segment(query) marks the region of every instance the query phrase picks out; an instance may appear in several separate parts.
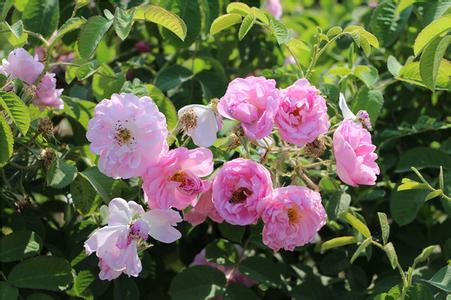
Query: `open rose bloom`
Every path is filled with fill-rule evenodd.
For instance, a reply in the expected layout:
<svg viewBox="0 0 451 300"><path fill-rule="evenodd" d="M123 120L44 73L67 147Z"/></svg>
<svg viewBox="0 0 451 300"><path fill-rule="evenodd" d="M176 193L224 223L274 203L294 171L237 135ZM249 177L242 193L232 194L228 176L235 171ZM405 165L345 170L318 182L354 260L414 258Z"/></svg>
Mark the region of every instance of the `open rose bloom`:
<svg viewBox="0 0 451 300"><path fill-rule="evenodd" d="M28 53L25 49L21 48L16 48L8 55L8 59L3 59L2 64L0 68L0 73L13 79L17 78L25 82L30 85L34 83L40 76L44 69L44 65Z"/></svg>
<svg viewBox="0 0 451 300"><path fill-rule="evenodd" d="M128 202L120 198L115 198L109 202L108 217L108 225L95 231L85 243L85 249L88 255L94 252L99 259L100 279L105 280L111 280L117 278L123 273L129 276L137 277L142 269L141 261L138 256L138 249L140 245L148 239L148 236L165 243L172 243L181 237L181 233L173 227L181 220L180 213L170 209L166 210L158 209L152 210L145 212L142 206L133 201Z"/></svg>
<svg viewBox="0 0 451 300"><path fill-rule="evenodd" d="M121 93L123 94L113 94L110 99L105 99L95 106L93 119L89 120L88 130L86 136L91 143L90 148L92 152L99 155L99 170L108 176L115 178L129 178L143 175L148 166L159 161L160 157L168 152L168 147L166 139L168 134L165 116L159 111L156 105L150 97L138 97L132 94Z"/></svg>

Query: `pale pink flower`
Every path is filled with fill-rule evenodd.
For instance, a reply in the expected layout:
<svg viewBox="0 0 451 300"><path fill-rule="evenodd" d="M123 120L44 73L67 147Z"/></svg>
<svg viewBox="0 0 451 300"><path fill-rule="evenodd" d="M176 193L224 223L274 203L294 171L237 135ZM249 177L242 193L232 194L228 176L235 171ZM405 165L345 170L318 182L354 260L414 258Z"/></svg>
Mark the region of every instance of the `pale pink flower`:
<svg viewBox="0 0 451 300"><path fill-rule="evenodd" d="M219 130L221 125L221 121L216 115L211 107L203 105L194 104L182 107L178 112L179 121L185 131L192 139L194 144L200 147L210 147L217 140L217 133Z"/></svg>
<svg viewBox="0 0 451 300"><path fill-rule="evenodd" d="M206 256L206 250L204 249L196 255L193 261L190 266L194 266L199 265L207 266L218 269L223 272L227 280L228 284L233 283L239 283L247 287L250 287L256 284L256 282L250 278L240 273L237 266L227 266L216 264L217 263L207 261ZM236 249L239 256L239 260L242 260L246 258L243 250L240 246L236 245Z"/></svg>
<svg viewBox="0 0 451 300"><path fill-rule="evenodd" d="M105 99L95 106L94 117L89 122L86 138L91 142L90 148L93 153L99 154L99 170L110 177L117 178L128 178L136 176L142 176L149 165L156 163L168 150L166 139L168 134L165 116L161 112L150 97L138 97L132 94L112 94L111 100Z"/></svg>
<svg viewBox="0 0 451 300"><path fill-rule="evenodd" d="M252 160L237 158L224 164L215 177L212 188L213 192L213 203L220 216L229 223L236 225L246 225L256 223L259 217L257 210L257 204L272 192L272 181L269 171L263 166Z"/></svg>
<svg viewBox="0 0 451 300"><path fill-rule="evenodd" d="M318 90L310 84L308 80L304 79L299 79L292 85L282 91L282 98L279 110L275 118L275 121L278 127L281 138L286 141L302 147L303 146L314 141L321 134L326 133L330 125L328 118L325 99L320 95Z"/></svg>
<svg viewBox="0 0 451 300"><path fill-rule="evenodd" d="M212 199L212 194L211 183L210 188L205 192L201 195L197 203L193 204L193 208L188 212L184 214L184 220L188 222L194 226L203 223L207 217L214 221L218 223L222 223L224 219L220 216L213 204Z"/></svg>
<svg viewBox="0 0 451 300"><path fill-rule="evenodd" d="M274 125L274 117L277 112L280 100L279 90L276 87L276 83L273 79L269 80L263 77L257 77L251 76L244 79L240 78L235 79L229 83L226 93L220 100L218 106L218 110L221 115L230 119L234 119L240 121L245 134L249 138L253 140L262 139L270 134Z"/></svg>
<svg viewBox="0 0 451 300"><path fill-rule="evenodd" d="M44 65L30 55L25 49L21 48L16 48L8 55L8 59L3 59L0 73L2 73L7 76L13 79L17 78L31 85L37 80L44 69Z"/></svg>
<svg viewBox="0 0 451 300"><path fill-rule="evenodd" d="M324 207L322 206L320 194L305 187L297 186L289 186L275 189L272 194L265 198L258 206L264 224L263 233L263 243L275 251L279 251L282 248L286 250L293 251L295 247L304 245L312 241L317 233L326 221L326 215Z"/></svg>
<svg viewBox="0 0 451 300"><path fill-rule="evenodd" d="M372 143L371 135L361 124L350 119L345 119L336 130L333 136L333 149L336 162L337 173L339 177L343 182L352 186L365 185L374 185L380 172L379 168L376 162L378 156L374 152L376 148Z"/></svg>
<svg viewBox="0 0 451 300"><path fill-rule="evenodd" d="M280 2L282 1L278 0L266 0L265 3L265 7L276 19L280 19L282 15L282 6Z"/></svg>
<svg viewBox="0 0 451 300"><path fill-rule="evenodd" d="M43 111L46 107L54 107L60 109L64 109L64 103L61 96L63 89L56 89L56 81L54 73L46 73L43 77L40 82L37 86L35 94L33 98L33 103L37 106Z"/></svg>
<svg viewBox="0 0 451 300"><path fill-rule="evenodd" d="M165 243L171 243L180 238L182 234L172 226L182 221L179 213L173 210L169 210L158 209L145 212L142 206L132 201L128 202L120 198L115 198L110 201L108 211L108 225L95 231L84 244L85 249L88 255L94 252L99 259L99 266L101 270L99 277L103 280L111 280L117 278L122 273L132 276L137 277L142 269L141 261L138 256L138 247L147 240L149 235L155 239Z"/></svg>
<svg viewBox="0 0 451 300"><path fill-rule="evenodd" d="M208 182L200 178L210 175L213 170L213 156L211 150L204 148L197 148L192 150L182 147L169 151L166 155L161 157L160 161L156 164L149 167L143 177L143 188L146 200L151 208L168 208L173 207L182 210L191 204L196 200L198 195L208 189Z"/></svg>

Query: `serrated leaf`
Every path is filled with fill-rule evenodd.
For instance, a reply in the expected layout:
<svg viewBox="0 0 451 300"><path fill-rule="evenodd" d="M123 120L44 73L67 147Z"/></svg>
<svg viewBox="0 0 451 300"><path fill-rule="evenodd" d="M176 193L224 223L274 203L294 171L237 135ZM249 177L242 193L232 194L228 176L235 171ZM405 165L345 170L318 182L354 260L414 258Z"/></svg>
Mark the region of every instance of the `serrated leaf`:
<svg viewBox="0 0 451 300"><path fill-rule="evenodd" d="M367 238L361 243L353 255L350 260L351 264L354 263L354 262L366 248L367 247L371 244L372 238Z"/></svg>
<svg viewBox="0 0 451 300"><path fill-rule="evenodd" d="M328 38L332 38L341 33L344 30L339 26L335 26L333 27L332 27L328 30L326 34Z"/></svg>
<svg viewBox="0 0 451 300"><path fill-rule="evenodd" d="M396 11L398 14L405 10L406 9L411 6L415 3L423 0L400 0L400 1L397 7Z"/></svg>
<svg viewBox="0 0 451 300"><path fill-rule="evenodd" d="M264 23L264 24L269 25L269 20L267 16L264 11L258 8L254 7L251 8L251 13L255 15L257 19Z"/></svg>
<svg viewBox="0 0 451 300"><path fill-rule="evenodd" d="M20 39L23 33L23 24L22 20L20 20L18 21L12 25L9 25L9 24L5 22L7 26L9 29L17 39Z"/></svg>
<svg viewBox="0 0 451 300"><path fill-rule="evenodd" d="M420 60L420 74L423 82L430 90L434 91L438 73L439 66L441 61L445 54L448 47L451 42L451 36L449 35L442 38L438 38L434 40L428 45L426 47L422 53Z"/></svg>
<svg viewBox="0 0 451 300"><path fill-rule="evenodd" d="M398 262L398 258L396 252L392 243L391 242L384 245L384 249L386 253L392 267L392 269L396 269Z"/></svg>
<svg viewBox="0 0 451 300"><path fill-rule="evenodd" d="M161 32L164 38L168 40L171 44L178 48L186 48L193 44L197 39L201 31L201 20L202 18L200 8L199 0L192 0L188 1L180 0L169 0L162 2L165 8L171 11L179 16L183 20L186 25L187 30L185 39L183 41L179 39L176 35L169 31L163 28Z"/></svg>
<svg viewBox="0 0 451 300"><path fill-rule="evenodd" d="M151 5L143 5L137 7L135 11L134 20L142 20L152 22L162 26L169 30L179 37L182 41L185 40L187 32L187 28L185 23L180 17L173 13L159 6Z"/></svg>
<svg viewBox="0 0 451 300"><path fill-rule="evenodd" d="M427 45L438 36L447 31L451 30L451 14L447 14L434 21L427 26L420 32L415 40L413 48L415 56L418 56Z"/></svg>
<svg viewBox="0 0 451 300"><path fill-rule="evenodd" d="M89 18L87 22L82 29L80 35L78 43L78 47L80 55L83 58L88 59L92 56L100 41L111 26L113 22L101 16L95 16L90 18Z"/></svg>
<svg viewBox="0 0 451 300"><path fill-rule="evenodd" d="M364 236L367 238L371 237L371 234L367 226L355 216L348 212L347 212L343 214L342 213L341 218L348 223Z"/></svg>
<svg viewBox="0 0 451 300"><path fill-rule="evenodd" d="M167 124L169 130L172 130L176 125L178 121L176 109L172 101L163 94L161 90L154 86L150 84L146 84L145 86L150 96L153 100L157 106L160 111L165 115Z"/></svg>
<svg viewBox="0 0 451 300"><path fill-rule="evenodd" d="M442 268L436 273L433 275L431 279L427 280L421 280L433 286L446 292L447 293L451 293L451 265L450 267L449 265Z"/></svg>
<svg viewBox="0 0 451 300"><path fill-rule="evenodd" d="M59 18L59 0L29 0L22 14L22 18L25 28L31 31L42 34L45 37L49 37L53 32L57 30L58 26Z"/></svg>
<svg viewBox="0 0 451 300"><path fill-rule="evenodd" d="M354 244L358 242L358 240L356 237L352 236L341 236L343 237L334 238L325 242L321 244L321 252L330 249L347 245L352 244Z"/></svg>
<svg viewBox="0 0 451 300"><path fill-rule="evenodd" d="M418 264L423 262L426 261L433 252L438 246L436 245L431 245L433 246L429 246L423 249L421 253L414 259L414 265L417 266Z"/></svg>
<svg viewBox="0 0 451 300"><path fill-rule="evenodd" d="M251 9L247 4L239 2L232 2L227 5L226 12L229 14L238 14L244 17L251 13Z"/></svg>
<svg viewBox="0 0 451 300"><path fill-rule="evenodd" d="M0 114L0 167L1 167L7 163L13 152L13 146L14 142L13 135L11 131L11 129L3 115Z"/></svg>
<svg viewBox="0 0 451 300"><path fill-rule="evenodd" d="M56 38L60 38L64 36L66 34L70 32L78 29L86 23L86 19L85 19L82 17L75 17L68 19L58 30L56 36Z"/></svg>
<svg viewBox="0 0 451 300"><path fill-rule="evenodd" d="M30 114L28 108L25 104L15 93L11 92L5 93L0 91L0 107L4 107L3 108L23 135L27 133L30 125L31 119Z"/></svg>
<svg viewBox="0 0 451 300"><path fill-rule="evenodd" d="M42 241L40 237L34 232L27 230L18 230L20 231L15 231L4 237L0 240L0 262L9 262L16 261L36 255L40 252L42 245Z"/></svg>
<svg viewBox="0 0 451 300"><path fill-rule="evenodd" d="M184 82L188 80L193 76L192 72L188 69L182 66L178 65L171 65L171 66L161 69L156 76L155 81L155 86L156 86L163 91L167 91L177 87Z"/></svg>
<svg viewBox="0 0 451 300"><path fill-rule="evenodd" d="M221 16L220 16L214 20L211 26L210 30L210 34L213 35L218 33L223 30L228 28L236 24L241 23L242 19L241 15L237 14L226 14Z"/></svg>
<svg viewBox="0 0 451 300"><path fill-rule="evenodd" d="M412 84L418 85L426 88L426 86L423 82L420 73L420 62L412 62L408 63L402 67L399 74L396 79ZM442 59L440 63L437 75L435 89L438 90L451 90L451 77L448 75L451 74L451 62L446 59Z"/></svg>
<svg viewBox="0 0 451 300"><path fill-rule="evenodd" d="M256 17L252 14L248 14L243 20L240 27L238 37L239 35L239 40L242 40L246 35L255 23Z"/></svg>
<svg viewBox="0 0 451 300"><path fill-rule="evenodd" d="M85 170L77 175L84 177L91 185L95 190L102 198L105 203L109 202L111 199L111 192L112 194L114 180L111 178L106 176L99 171L97 167L92 167Z"/></svg>
<svg viewBox="0 0 451 300"><path fill-rule="evenodd" d="M114 21L113 23L116 34L122 39L120 40L125 40L129 34L131 30L133 23L134 10L132 10L126 11L118 7L115 9Z"/></svg>
<svg viewBox="0 0 451 300"><path fill-rule="evenodd" d="M387 217L385 213L377 212L381 230L382 240L384 245L387 244L389 238L390 232L390 228Z"/></svg>
<svg viewBox="0 0 451 300"><path fill-rule="evenodd" d="M75 5L75 9L78 10L78 9L83 7L89 4L90 2L90 0L76 0L75 3L76 3Z"/></svg>
<svg viewBox="0 0 451 300"><path fill-rule="evenodd" d="M360 37L361 38L365 39L371 46L375 48L379 48L379 42L376 36L366 30L362 27L357 25L349 25L342 31L351 33L353 32L358 33Z"/></svg>
<svg viewBox="0 0 451 300"><path fill-rule="evenodd" d="M282 23L274 19L271 19L270 22L270 27L273 33L274 34L279 45L281 45L285 43L289 40L289 36L288 31L285 25Z"/></svg>
<svg viewBox="0 0 451 300"><path fill-rule="evenodd" d="M387 60L387 67L390 73L394 76L398 76L402 66L394 56L390 55Z"/></svg>
<svg viewBox="0 0 451 300"><path fill-rule="evenodd" d="M308 65L310 58L311 54L311 50L309 46L302 41L298 39L290 39L285 45L289 48L290 52L291 53L292 53L300 64L305 67Z"/></svg>
<svg viewBox="0 0 451 300"><path fill-rule="evenodd" d="M82 215L87 216L93 213L101 203L101 198L97 196L96 190L95 190L90 182L83 176L77 176L70 185L70 192L72 196L73 203L77 211Z"/></svg>
<svg viewBox="0 0 451 300"><path fill-rule="evenodd" d="M49 186L57 189L61 189L69 185L75 179L77 172L77 168L74 166L67 163L59 158L55 158L51 164L47 172L46 181Z"/></svg>

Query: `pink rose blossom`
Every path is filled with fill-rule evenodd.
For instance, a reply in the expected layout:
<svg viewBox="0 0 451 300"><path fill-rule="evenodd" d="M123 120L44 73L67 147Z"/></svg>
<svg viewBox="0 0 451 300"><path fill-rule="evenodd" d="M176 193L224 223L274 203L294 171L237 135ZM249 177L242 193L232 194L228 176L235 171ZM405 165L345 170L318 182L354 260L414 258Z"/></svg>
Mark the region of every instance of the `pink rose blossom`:
<svg viewBox="0 0 451 300"><path fill-rule="evenodd" d="M46 73L40 82L37 86L36 92L32 102L42 110L46 107L54 107L60 109L64 109L64 103L61 96L63 89L56 89L56 81L54 73Z"/></svg>
<svg viewBox="0 0 451 300"><path fill-rule="evenodd" d="M204 249L196 255L193 261L190 266L194 266L199 265L207 266L218 269L223 272L227 280L228 284L233 283L239 283L247 287L251 287L257 283L255 281L239 272L238 268L234 266L227 266L216 264L217 263L207 261L206 256L206 250ZM243 250L240 246L236 246L237 251L239 256L239 259L242 260L246 258Z"/></svg>
<svg viewBox="0 0 451 300"><path fill-rule="evenodd" d="M263 77L257 77L251 76L244 79L240 78L235 79L229 83L226 93L221 99L218 105L218 110L221 115L230 119L239 120L246 136L253 140L262 139L270 134L274 125L274 117L277 112L279 104L279 91L276 87L276 83L273 79L269 80Z"/></svg>
<svg viewBox="0 0 451 300"><path fill-rule="evenodd" d="M149 165L156 163L168 150L166 139L168 134L165 116L159 112L158 108L150 97L138 97L132 94L112 94L111 100L105 99L95 106L94 117L89 122L86 138L91 142L90 148L92 152L100 155L99 162L99 170L110 177L117 178L128 178L136 176L142 176Z"/></svg>
<svg viewBox="0 0 451 300"><path fill-rule="evenodd" d="M281 6L280 0L266 0L265 2L265 6L268 11L277 19L280 19L282 15L282 4Z"/></svg>
<svg viewBox="0 0 451 300"><path fill-rule="evenodd" d="M376 162L378 156L374 152L376 148L372 143L371 136L369 132L359 123L349 119L345 119L336 130L333 136L333 149L336 161L337 174L343 182L352 186L365 185L374 185L379 174L380 170Z"/></svg>
<svg viewBox="0 0 451 300"><path fill-rule="evenodd" d="M279 129L279 132L283 140L295 144L299 146L303 146L314 141L319 135L327 132L330 125L328 118L325 99L320 95L318 90L314 87L305 79L299 79L292 85L282 91L282 98L279 110L275 118L275 121Z"/></svg>
<svg viewBox="0 0 451 300"><path fill-rule="evenodd" d="M213 170L213 156L210 150L205 148L197 148L192 150L182 147L170 151L164 156L160 160L157 164L149 167L143 177L143 189L145 194L145 198L151 208L168 208L173 207L182 210L195 201L198 195L208 189L208 182L200 178L209 175Z"/></svg>
<svg viewBox="0 0 451 300"><path fill-rule="evenodd" d="M317 233L326 221L326 215L324 207L322 206L320 194L305 187L297 186L289 186L275 189L273 193L261 202L258 207L264 224L263 233L263 243L275 251L279 251L282 248L286 250L293 251L295 247L304 245L312 241Z"/></svg>
<svg viewBox="0 0 451 300"><path fill-rule="evenodd" d="M37 58L33 58L25 49L21 48L16 48L8 55L8 59L3 59L1 68L0 72L7 76L8 75L13 79L17 78L24 81L30 85L34 83L38 78L44 69L44 65L37 60Z"/></svg>
<svg viewBox="0 0 451 300"><path fill-rule="evenodd" d="M238 158L224 164L215 177L212 188L213 192L213 203L220 216L229 223L236 225L246 225L256 223L259 217L257 210L257 206L260 201L271 193L272 189L272 183L269 171L263 166L252 160Z"/></svg>
<svg viewBox="0 0 451 300"><path fill-rule="evenodd" d="M207 217L214 221L218 223L222 223L224 219L220 216L213 204L212 199L212 194L211 183L210 188L202 194L196 204L194 204L192 209L188 212L184 214L184 220L188 222L194 226L198 225L204 222Z"/></svg>
<svg viewBox="0 0 451 300"><path fill-rule="evenodd" d="M157 240L167 243L171 243L180 238L182 234L174 228L177 223L182 221L179 213L173 210L164 210L158 209L145 212L142 206L132 201L128 202L120 198L116 198L110 201L108 211L108 225L95 231L84 244L85 249L88 255L95 252L99 260L99 266L101 270L99 276L103 280L111 280L119 277L122 272L130 276L137 277L142 269L141 261L138 256L138 248L142 243L146 241L149 235Z"/></svg>

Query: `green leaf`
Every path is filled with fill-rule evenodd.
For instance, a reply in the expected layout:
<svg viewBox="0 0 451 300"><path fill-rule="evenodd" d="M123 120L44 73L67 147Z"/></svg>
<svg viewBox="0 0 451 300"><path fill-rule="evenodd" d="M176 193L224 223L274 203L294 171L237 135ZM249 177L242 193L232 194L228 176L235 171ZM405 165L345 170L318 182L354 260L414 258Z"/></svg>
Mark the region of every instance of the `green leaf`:
<svg viewBox="0 0 451 300"><path fill-rule="evenodd" d="M113 22L101 16L95 16L90 18L89 18L87 22L82 29L80 35L78 42L78 47L81 58L89 59L93 55L96 48L106 32L108 31L111 26Z"/></svg>
<svg viewBox="0 0 451 300"><path fill-rule="evenodd" d="M228 81L224 74L215 70L203 70L195 75L194 77L200 84L202 88L202 95L203 99L209 100L215 98L219 98L223 96L226 90Z"/></svg>
<svg viewBox="0 0 451 300"><path fill-rule="evenodd" d="M451 42L451 36L449 35L442 38L438 38L434 40L429 44L425 48L421 56L420 63L420 74L423 82L430 90L434 91L438 74L439 67L443 57L445 54L448 47Z"/></svg>
<svg viewBox="0 0 451 300"><path fill-rule="evenodd" d="M393 218L396 223L401 226L406 225L410 223L414 220L420 209L423 206L425 197L428 192L419 190L406 190L408 191L397 192L393 191L391 195L390 202L390 211Z"/></svg>
<svg viewBox="0 0 451 300"><path fill-rule="evenodd" d="M93 75L92 83L92 87L95 97L99 100L110 98L113 93L118 93L121 89L124 84L125 80L125 75L121 73L116 73L106 64L102 64L101 68Z"/></svg>
<svg viewBox="0 0 451 300"><path fill-rule="evenodd" d="M290 52L291 53L292 53L300 64L305 67L308 65L310 58L311 54L311 50L309 46L302 41L298 39L290 39L285 45L289 48Z"/></svg>
<svg viewBox="0 0 451 300"><path fill-rule="evenodd" d="M415 40L413 48L415 56L418 56L427 45L438 36L447 31L451 30L451 14L446 14L438 19L434 21L427 26L420 32Z"/></svg>
<svg viewBox="0 0 451 300"><path fill-rule="evenodd" d="M406 295L406 299L409 300L416 300L435 299L434 294L429 287L423 284L419 283L415 283L411 285L407 291Z"/></svg>
<svg viewBox="0 0 451 300"><path fill-rule="evenodd" d="M425 201L428 201L435 198L443 195L443 191L439 189L440 190L436 190L431 192L427 195L426 194Z"/></svg>
<svg viewBox="0 0 451 300"><path fill-rule="evenodd" d="M396 79L404 81L413 84L424 87L426 87L421 77L420 70L420 62L411 62L402 67L399 74ZM451 78L448 76L451 72L451 62L446 59L442 59L439 66L436 81L435 90L446 90L451 91Z"/></svg>
<svg viewBox="0 0 451 300"><path fill-rule="evenodd" d="M351 264L354 263L354 262L366 248L367 247L371 244L372 239L371 237L366 239L359 245L359 246L353 255L350 260Z"/></svg>
<svg viewBox="0 0 451 300"><path fill-rule="evenodd" d="M371 33L367 31L361 26L353 25L349 25L342 31L352 33L356 33L360 36L360 42L362 39L367 41L369 45L370 45L375 48L379 48L379 42L376 36L375 36Z"/></svg>
<svg viewBox="0 0 451 300"><path fill-rule="evenodd" d="M271 19L269 24L273 34L274 34L279 45L281 45L285 43L289 40L290 36L289 37L288 31L285 25L282 23L274 19Z"/></svg>
<svg viewBox="0 0 451 300"><path fill-rule="evenodd" d="M138 300L140 299L140 295L138 287L135 282L132 278L122 276L116 280L114 280L114 300L120 300L124 299L131 300Z"/></svg>
<svg viewBox="0 0 451 300"><path fill-rule="evenodd" d="M97 297L102 295L109 286L109 281L100 280L96 271L90 270L80 270L77 274L74 280L73 290L76 296L81 297L87 299L92 299L92 298L96 299Z"/></svg>
<svg viewBox="0 0 451 300"><path fill-rule="evenodd" d="M86 19L82 17L74 17L69 19L58 29L55 40L62 37L66 34L70 32L78 29L86 23Z"/></svg>
<svg viewBox="0 0 451 300"><path fill-rule="evenodd" d="M51 36L53 32L57 30L58 26L59 18L59 0L29 0L22 14L22 18L25 28L33 32L39 33L46 37Z"/></svg>
<svg viewBox="0 0 451 300"><path fill-rule="evenodd" d="M385 0L380 2L379 2L371 17L370 24L371 30L377 38L381 43L383 47L388 47L394 43L398 38L406 24L408 20L411 13L411 8L404 10L400 15L396 11L397 6L395 0Z"/></svg>
<svg viewBox="0 0 451 300"><path fill-rule="evenodd" d="M213 35L219 33L219 32L236 24L241 23L242 19L242 16L238 14L226 14L220 16L214 20L210 28L210 34Z"/></svg>
<svg viewBox="0 0 451 300"><path fill-rule="evenodd" d="M394 56L390 55L388 58L387 63L387 67L390 73L394 76L398 76L402 67L402 66Z"/></svg>
<svg viewBox="0 0 451 300"><path fill-rule="evenodd" d="M87 130L89 121L93 116L93 111L96 104L93 102L72 97L62 96L63 102L64 100L65 106L63 112L67 115L71 117L75 120L80 124Z"/></svg>
<svg viewBox="0 0 451 300"><path fill-rule="evenodd" d="M233 225L226 222L225 222L218 224L218 228L222 236L233 242L240 243L245 232L245 227L241 226Z"/></svg>
<svg viewBox="0 0 451 300"><path fill-rule="evenodd" d="M212 262L221 265L232 266L239 262L239 257L237 249L233 243L223 239L219 239L221 240L216 240L210 243L206 247L206 252L205 257L208 262Z"/></svg>
<svg viewBox="0 0 451 300"><path fill-rule="evenodd" d="M220 271L215 268L204 266L194 266L186 269L176 275L172 281L169 290L169 294L173 300L189 300L206 299L223 294L226 283L226 279L223 272Z"/></svg>
<svg viewBox="0 0 451 300"><path fill-rule="evenodd" d="M54 300L54 298L53 298L47 294L41 293L33 293L28 296L27 296L26 300Z"/></svg>
<svg viewBox="0 0 451 300"><path fill-rule="evenodd" d="M352 110L357 113L359 110L363 110L367 111L370 117L371 122L374 127L378 118L383 105L384 101L382 93L378 90L369 89L368 87L362 87L359 91L354 102L353 101Z"/></svg>
<svg viewBox="0 0 451 300"><path fill-rule="evenodd" d="M200 10L199 0L192 0L188 1L182 0L168 0L163 2L166 9L168 9L179 16L183 20L186 25L187 30L185 39L181 40L173 33L163 28L162 33L163 37L176 47L182 48L186 48L195 42L199 35L201 30L201 22L202 18Z"/></svg>
<svg viewBox="0 0 451 300"><path fill-rule="evenodd" d="M78 174L86 179L92 186L96 192L100 195L105 203L107 203L112 199L111 192L112 194L114 180L111 178L106 176L99 171L97 167L91 167Z"/></svg>
<svg viewBox="0 0 451 300"><path fill-rule="evenodd" d="M409 178L403 178L402 180L402 184L398 186L397 191L402 191L416 189L422 189L420 190L428 189L428 185L408 179Z"/></svg>
<svg viewBox="0 0 451 300"><path fill-rule="evenodd" d="M155 80L155 86L162 90L162 91L166 91L170 90L179 86L184 82L192 78L192 72L188 69L179 65L172 65L162 69L157 73Z"/></svg>
<svg viewBox="0 0 451 300"><path fill-rule="evenodd" d="M326 34L329 39L334 37L342 32L344 30L339 26L335 26L333 27L332 27L328 30Z"/></svg>
<svg viewBox="0 0 451 300"><path fill-rule="evenodd" d="M11 92L5 93L0 91L0 107L2 107L13 121L23 135L27 134L30 124L31 120L30 115L28 108L25 104L15 93Z"/></svg>
<svg viewBox="0 0 451 300"><path fill-rule="evenodd" d="M418 264L423 262L427 260L428 258L438 246L436 245L431 245L433 246L429 246L423 249L421 253L414 259L414 265L417 266Z"/></svg>
<svg viewBox="0 0 451 300"><path fill-rule="evenodd" d="M249 300L257 300L261 299L249 288L241 284L232 283L227 286L224 297L224 300L240 300L244 299Z"/></svg>
<svg viewBox="0 0 451 300"><path fill-rule="evenodd" d="M40 237L33 232L24 230L18 230L20 231L15 231L8 235L4 237L0 240L0 262L9 262L21 260L39 254L42 246L42 241Z"/></svg>
<svg viewBox="0 0 451 300"><path fill-rule="evenodd" d="M433 275L431 279L427 280L421 280L433 286L446 292L447 293L451 293L451 265L450 267L449 265L442 268L436 273Z"/></svg>
<svg viewBox="0 0 451 300"><path fill-rule="evenodd" d="M114 20L113 25L114 23L114 27L116 34L122 39L120 40L125 40L129 34L131 30L133 24L134 10L126 11L118 7L117 7L115 11Z"/></svg>
<svg viewBox="0 0 451 300"><path fill-rule="evenodd" d="M411 165L419 169L430 167L434 167L438 168L441 166L446 169L451 169L451 159L449 155L439 150L431 148L425 147L417 147L404 152L396 166L396 172L410 172Z"/></svg>
<svg viewBox="0 0 451 300"><path fill-rule="evenodd" d="M1 167L7 163L12 155L13 151L13 145L14 141L12 132L10 127L8 123L3 115L0 115L0 167Z"/></svg>
<svg viewBox="0 0 451 300"><path fill-rule="evenodd" d="M22 20L20 20L18 21L12 25L9 25L9 24L5 22L7 26L13 35L18 39L20 39L23 34L23 29L24 31L23 24Z"/></svg>
<svg viewBox="0 0 451 300"><path fill-rule="evenodd" d="M382 240L384 245L387 244L389 238L390 232L390 227L386 214L381 212L377 212L381 230Z"/></svg>
<svg viewBox="0 0 451 300"><path fill-rule="evenodd" d="M0 284L0 300L15 300L18 298L19 294L19 293L18 289L12 286L7 282L5 281L1 281Z"/></svg>
<svg viewBox="0 0 451 300"><path fill-rule="evenodd" d="M185 40L187 33L187 28L185 23L180 17L173 13L161 7L153 5L143 5L137 7L135 11L134 20L143 20L155 23L164 27L172 32L179 37L182 41Z"/></svg>
<svg viewBox="0 0 451 300"><path fill-rule="evenodd" d="M342 214L348 210L351 202L351 197L349 194L340 192L336 192L334 193L328 197L324 197L324 204L328 218L328 219L332 220L336 219Z"/></svg>
<svg viewBox="0 0 451 300"><path fill-rule="evenodd" d="M341 218L348 223L358 231L364 236L367 238L371 237L371 234L367 226L355 216L348 212L347 212L343 214L342 213Z"/></svg>
<svg viewBox="0 0 451 300"><path fill-rule="evenodd" d="M239 35L238 33L239 39L240 40L241 40L246 36L249 31L253 26L255 23L256 17L252 14L248 14L243 20L239 29Z"/></svg>
<svg viewBox="0 0 451 300"><path fill-rule="evenodd" d="M69 286L72 281L71 266L65 259L54 256L39 256L24 261L14 266L10 273L9 272L8 280L12 285L19 288L40 289L55 291L63 290Z"/></svg>
<svg viewBox="0 0 451 300"><path fill-rule="evenodd" d="M97 209L101 202L101 198L97 196L96 190L94 189L92 185L85 176L77 176L70 186L70 191L74 205L77 211L82 215L87 216L93 213Z"/></svg>
<svg viewBox="0 0 451 300"><path fill-rule="evenodd" d="M390 242L385 245L384 246L384 250L386 253L392 267L392 269L396 269L398 262L398 258L396 252L392 243Z"/></svg>
<svg viewBox="0 0 451 300"><path fill-rule="evenodd" d="M75 9L78 10L78 9L83 7L89 4L90 2L90 0L76 0L75 3L76 3L75 5Z"/></svg>
<svg viewBox="0 0 451 300"><path fill-rule="evenodd" d="M270 260L270 259L258 256L252 256L254 257L249 257L242 261L239 265L239 269L242 274L251 278L260 283L273 287L277 288L281 288L283 284L281 278L286 272L285 265L281 263L277 263Z"/></svg>
<svg viewBox="0 0 451 300"><path fill-rule="evenodd" d="M417 2L421 1L423 0L400 0L400 1L396 10L397 13L400 13Z"/></svg>
<svg viewBox="0 0 451 300"><path fill-rule="evenodd" d="M377 69L375 67L371 66L361 65L359 65L354 67L354 75L365 83L368 88L370 88L374 86L378 79L379 78Z"/></svg>
<svg viewBox="0 0 451 300"><path fill-rule="evenodd" d="M145 86L150 96L153 100L157 106L160 111L165 115L167 124L169 130L172 130L176 125L178 121L177 112L175 107L172 101L165 96L161 91L161 90L154 86L150 84L146 84Z"/></svg>
<svg viewBox="0 0 451 300"><path fill-rule="evenodd" d="M0 3L1 14L0 17L0 22L4 21L8 14L11 8L14 6L15 2L14 0L7 0L2 3L4 4Z"/></svg>
<svg viewBox="0 0 451 300"><path fill-rule="evenodd" d="M339 247L351 244L354 244L358 242L358 240L356 237L352 236L341 236L343 237L339 237L331 239L321 244L321 252L323 252L330 249Z"/></svg>
<svg viewBox="0 0 451 300"><path fill-rule="evenodd" d="M59 158L55 158L51 164L47 173L46 179L47 185L54 188L61 189L67 186L72 183L76 176L77 172L77 168L72 165L67 163Z"/></svg>
<svg viewBox="0 0 451 300"><path fill-rule="evenodd" d="M232 2L227 5L226 12L229 14L238 14L244 17L251 13L251 9L247 4L239 2Z"/></svg>

